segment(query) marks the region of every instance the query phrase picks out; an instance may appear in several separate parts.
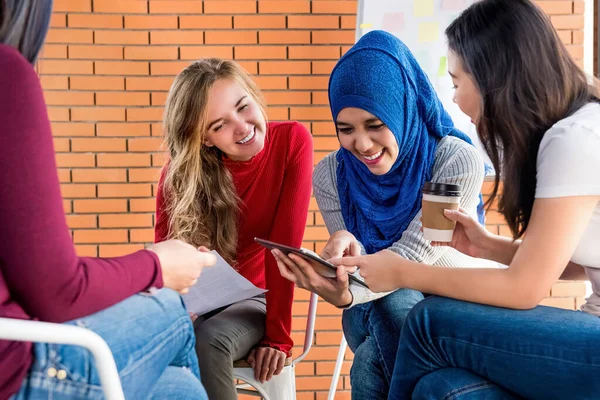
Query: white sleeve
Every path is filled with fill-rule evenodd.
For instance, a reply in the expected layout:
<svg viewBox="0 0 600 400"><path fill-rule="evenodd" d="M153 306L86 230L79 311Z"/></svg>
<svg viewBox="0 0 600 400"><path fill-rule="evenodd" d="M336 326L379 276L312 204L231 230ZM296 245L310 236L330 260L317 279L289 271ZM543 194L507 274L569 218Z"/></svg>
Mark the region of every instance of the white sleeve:
<svg viewBox="0 0 600 400"><path fill-rule="evenodd" d="M536 198L547 198L594 195L600 194L600 127L595 128L574 122L574 123L555 126L546 132L539 147L537 163L537 173Z"/></svg>

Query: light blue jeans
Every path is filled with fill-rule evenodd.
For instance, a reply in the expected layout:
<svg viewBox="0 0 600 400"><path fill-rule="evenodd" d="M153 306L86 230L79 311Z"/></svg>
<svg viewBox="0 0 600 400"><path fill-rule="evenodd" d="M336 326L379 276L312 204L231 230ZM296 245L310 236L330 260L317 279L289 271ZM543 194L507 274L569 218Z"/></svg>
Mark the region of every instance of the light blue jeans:
<svg viewBox="0 0 600 400"><path fill-rule="evenodd" d="M354 359L350 373L352 391L351 395L353 400L383 400L387 399L390 383L395 362L399 339L403 323L412 308L425 297L422 293L408 289L400 289L384 297L367 303L357 305L343 312L342 322L344 334L350 348L354 354Z"/></svg>
<svg viewBox="0 0 600 400"><path fill-rule="evenodd" d="M410 313L403 328L390 390L389 399L483 400L520 399L600 399L600 318L582 312L539 306L530 310L511 310L437 297L431 297L418 304Z"/></svg>
<svg viewBox="0 0 600 400"><path fill-rule="evenodd" d="M65 324L86 327L100 335L107 343L113 354L118 369L126 399L167 399L171 400L186 399L208 400L207 395L200 381L197 357L195 353L195 337L191 320L184 307L180 296L172 290L163 289L153 296L135 295L105 310ZM104 399L93 357L89 351L76 346L36 343L34 347L34 362L20 390L12 399L17 400L53 400ZM57 376L57 370L62 376Z"/></svg>

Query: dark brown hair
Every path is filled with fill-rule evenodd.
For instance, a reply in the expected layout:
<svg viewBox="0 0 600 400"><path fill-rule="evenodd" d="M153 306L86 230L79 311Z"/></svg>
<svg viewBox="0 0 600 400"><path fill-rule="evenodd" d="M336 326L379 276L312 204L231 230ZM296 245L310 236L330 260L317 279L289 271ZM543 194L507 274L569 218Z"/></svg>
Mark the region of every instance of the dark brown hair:
<svg viewBox="0 0 600 400"><path fill-rule="evenodd" d="M576 64L559 38L548 17L530 0L483 0L475 3L464 11L446 30L450 50L460 58L464 70L471 75L481 94L481 108L477 126L478 134L496 170L496 175L492 194L487 203L488 208L497 195L501 176L503 181L503 193L499 201L499 210L504 216L515 239L521 237L526 230L530 219L535 194L537 153L544 133L558 121L572 114L588 102L597 100L597 90L589 84L585 74Z"/></svg>

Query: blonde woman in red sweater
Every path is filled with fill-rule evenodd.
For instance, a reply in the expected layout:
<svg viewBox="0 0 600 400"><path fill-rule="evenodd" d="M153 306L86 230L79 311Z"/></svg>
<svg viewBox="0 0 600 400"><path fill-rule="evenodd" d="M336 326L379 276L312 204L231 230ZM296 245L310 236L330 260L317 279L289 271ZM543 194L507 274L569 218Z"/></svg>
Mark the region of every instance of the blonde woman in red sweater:
<svg viewBox="0 0 600 400"><path fill-rule="evenodd" d="M297 247L301 245L306 221L310 196L313 161L312 135L302 124L295 122L267 122L264 103L260 91L246 72L235 62L218 59L203 59L190 65L177 76L170 90L165 109L164 132L168 150L168 161L162 172L158 190L155 241L178 238L198 246L206 246L215 250L241 274L256 285L269 290L265 296L243 301L200 317L195 322L197 342L196 346L202 378L210 399L228 400L237 398L233 378L233 361L247 357L258 381L266 381L280 373L293 345L290 337L293 284L280 276L275 259L252 239L259 237Z"/></svg>

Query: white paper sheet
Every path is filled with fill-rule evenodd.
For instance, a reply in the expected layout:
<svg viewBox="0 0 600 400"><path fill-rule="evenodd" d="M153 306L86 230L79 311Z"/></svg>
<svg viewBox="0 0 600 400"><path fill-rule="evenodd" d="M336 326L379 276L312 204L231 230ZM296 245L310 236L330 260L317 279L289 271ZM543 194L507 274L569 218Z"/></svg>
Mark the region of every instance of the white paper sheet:
<svg viewBox="0 0 600 400"><path fill-rule="evenodd" d="M193 287L191 287L188 293L182 296L185 304L188 311L200 316L221 307L254 297L267 291L257 287L241 275L224 260L215 250L211 252L217 257L217 261L214 266L204 268L198 281Z"/></svg>

